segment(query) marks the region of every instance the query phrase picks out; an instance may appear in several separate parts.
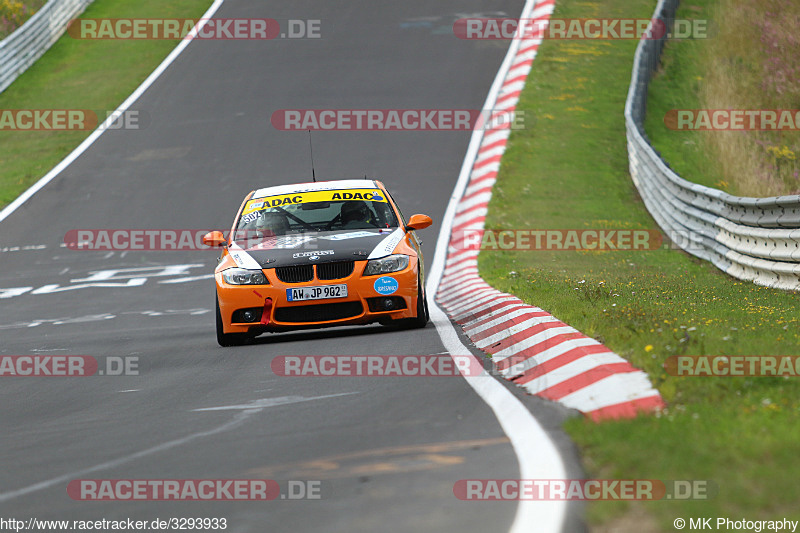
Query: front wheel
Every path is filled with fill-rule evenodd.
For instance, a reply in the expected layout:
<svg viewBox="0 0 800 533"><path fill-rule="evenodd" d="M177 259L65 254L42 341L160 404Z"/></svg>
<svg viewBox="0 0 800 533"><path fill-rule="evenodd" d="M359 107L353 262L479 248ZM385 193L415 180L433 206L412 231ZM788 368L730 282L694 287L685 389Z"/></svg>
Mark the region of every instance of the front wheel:
<svg viewBox="0 0 800 533"><path fill-rule="evenodd" d="M424 328L429 321L429 312L424 288L420 277L418 274L418 283L417 312L417 317L403 320L404 326L410 329L415 329Z"/></svg>
<svg viewBox="0 0 800 533"><path fill-rule="evenodd" d="M222 318L218 300L215 299L216 309L216 333L218 344L223 347L238 346L246 343L252 337L245 333L232 333L228 334L224 333Z"/></svg>

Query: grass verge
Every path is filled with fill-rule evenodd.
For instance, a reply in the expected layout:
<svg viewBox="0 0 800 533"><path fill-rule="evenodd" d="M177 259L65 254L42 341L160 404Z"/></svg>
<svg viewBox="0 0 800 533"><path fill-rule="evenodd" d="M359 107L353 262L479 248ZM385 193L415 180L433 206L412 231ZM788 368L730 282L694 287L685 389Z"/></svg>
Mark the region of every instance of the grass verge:
<svg viewBox="0 0 800 533"><path fill-rule="evenodd" d="M46 0L0 0L0 40L8 36L15 30L21 26L41 8L45 4Z"/></svg>
<svg viewBox="0 0 800 533"><path fill-rule="evenodd" d="M797 109L800 101L800 63L797 52L800 41L796 29L800 21L800 5L790 0L756 0L744 4L736 0L695 0L681 3L677 19L695 18L711 21L709 38L671 41L666 47L662 67L651 84L645 128L654 146L679 174L690 181L721 189L735 195L760 197L800 193L800 131L675 131L665 127L664 118L669 109Z"/></svg>
<svg viewBox="0 0 800 533"><path fill-rule="evenodd" d="M156 40L77 40L65 34L50 50L4 92L0 94L0 109L88 109L100 112L114 110L145 79L176 45L178 41ZM0 131L0 207L5 206L46 173L85 139L92 132L86 131ZM211 4L211 0L97 0L83 13L82 18L151 18L200 17Z"/></svg>
<svg viewBox="0 0 800 533"><path fill-rule="evenodd" d="M620 524L632 516L641 517L637 531L673 531L674 518L730 516L751 519L800 518L795 502L800 496L794 473L796 443L800 437L800 388L798 378L680 378L666 375L662 365L669 355L800 355L800 321L796 313L799 295L759 287L730 278L712 266L675 250L663 248L651 251L581 252L484 252L478 257L481 274L491 285L541 307L590 336L595 337L648 373L670 406L658 416L595 424L580 418L568 421L566 429L581 449L588 475L597 478L686 480L710 480L720 489L715 498L697 501L664 501L637 503L601 502L589 505L589 521L596 526ZM487 229L655 228L629 177L623 112L636 42L618 41L545 41L518 106L538 117L536 128L513 132L490 205ZM650 18L655 6L654 0L599 0L595 2L557 2L554 18Z"/></svg>

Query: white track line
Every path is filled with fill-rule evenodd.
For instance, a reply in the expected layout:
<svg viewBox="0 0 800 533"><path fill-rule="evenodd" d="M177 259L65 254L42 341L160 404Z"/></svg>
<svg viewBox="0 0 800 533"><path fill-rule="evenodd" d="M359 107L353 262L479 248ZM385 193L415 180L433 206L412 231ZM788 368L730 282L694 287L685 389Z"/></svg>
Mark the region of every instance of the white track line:
<svg viewBox="0 0 800 533"><path fill-rule="evenodd" d="M351 392L305 398L301 397L292 397L272 398L271 402L267 400L256 401L247 406L234 416L232 420L209 430L195 433L156 445L152 447L114 459L39 482L22 488L0 493L0 502L8 501L25 495L43 490L93 473L118 467L129 462L184 445L198 439L215 435L228 431L246 422L252 415L260 413L265 408L348 395L359 394L356 392Z"/></svg>
<svg viewBox="0 0 800 533"><path fill-rule="evenodd" d="M502 384L493 377L487 376L464 376L466 381L493 411L505 433L509 438L518 460L521 479L566 479L566 472L562 458L556 446L527 408ZM426 288L428 295L433 295L429 301L431 317L445 347L452 356L473 356L469 349L462 343L455 328L444 312L436 304L435 297L443 274L450 235L456 210L468 184L470 176L483 136L483 131L474 131L456 184L442 222ZM563 527L566 511L566 503L562 501L520 501L509 533L520 533L534 531L541 533L559 533ZM515 57L521 41L513 40L493 83L482 109L493 109L504 80ZM538 0L527 0L520 18L529 18ZM505 132L498 135L508 136Z"/></svg>
<svg viewBox="0 0 800 533"><path fill-rule="evenodd" d="M108 128L120 114L128 110L176 59L192 41L192 37L203 27L219 8L225 0L216 0L202 16L198 26L189 33L149 76L111 115L74 150L48 173L29 188L0 212L0 223L21 206L37 192L55 178L87 150Z"/></svg>
<svg viewBox="0 0 800 533"><path fill-rule="evenodd" d="M200 24L177 46L133 93L119 106L115 112L74 150L54 168L0 212L0 223L4 220L56 177L87 150L104 132L118 114L124 113L147 90L187 47L192 41L189 37L195 35L219 9L225 0L216 0L202 16ZM196 438L215 434L229 429L244 421L251 413L243 413L228 423L206 432L198 433L173 441L118 459L63 476L38 483L25 488L0 494L0 502L33 492L45 489L81 474L92 472L107 468L175 446L183 444Z"/></svg>

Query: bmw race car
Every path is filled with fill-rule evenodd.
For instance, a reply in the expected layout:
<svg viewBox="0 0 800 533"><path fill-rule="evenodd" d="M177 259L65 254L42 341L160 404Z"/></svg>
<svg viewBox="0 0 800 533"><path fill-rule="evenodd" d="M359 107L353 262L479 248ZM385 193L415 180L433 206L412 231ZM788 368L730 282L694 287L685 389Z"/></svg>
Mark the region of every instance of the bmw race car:
<svg viewBox="0 0 800 533"><path fill-rule="evenodd" d="M432 225L430 216L416 214L405 222L396 204L382 183L371 180L341 180L269 187L251 192L244 199L227 240L220 230L206 234L203 239L205 245L224 248L215 272L216 288L216 334L221 347L242 344L260 333L378 322L413 327L424 327L429 319L424 287L423 261L420 242L414 232Z"/></svg>

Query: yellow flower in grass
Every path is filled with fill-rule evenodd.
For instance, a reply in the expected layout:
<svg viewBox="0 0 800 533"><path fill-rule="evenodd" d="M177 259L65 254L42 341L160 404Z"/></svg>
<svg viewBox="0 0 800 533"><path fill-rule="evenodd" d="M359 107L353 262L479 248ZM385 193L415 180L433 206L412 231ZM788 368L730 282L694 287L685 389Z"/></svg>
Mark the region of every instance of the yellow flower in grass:
<svg viewBox="0 0 800 533"><path fill-rule="evenodd" d="M564 46L563 50L566 54L576 56L581 56L586 55L597 56L608 55L608 52L605 52L593 47L569 46Z"/></svg>
<svg viewBox="0 0 800 533"><path fill-rule="evenodd" d="M11 19L18 19L23 13L24 6L22 2L18 1L10 0L5 0L2 2L0 2L0 16L5 16Z"/></svg>
<svg viewBox="0 0 800 533"><path fill-rule="evenodd" d="M777 159L795 160L796 156L795 152L791 150L788 146L768 146L765 150Z"/></svg>

